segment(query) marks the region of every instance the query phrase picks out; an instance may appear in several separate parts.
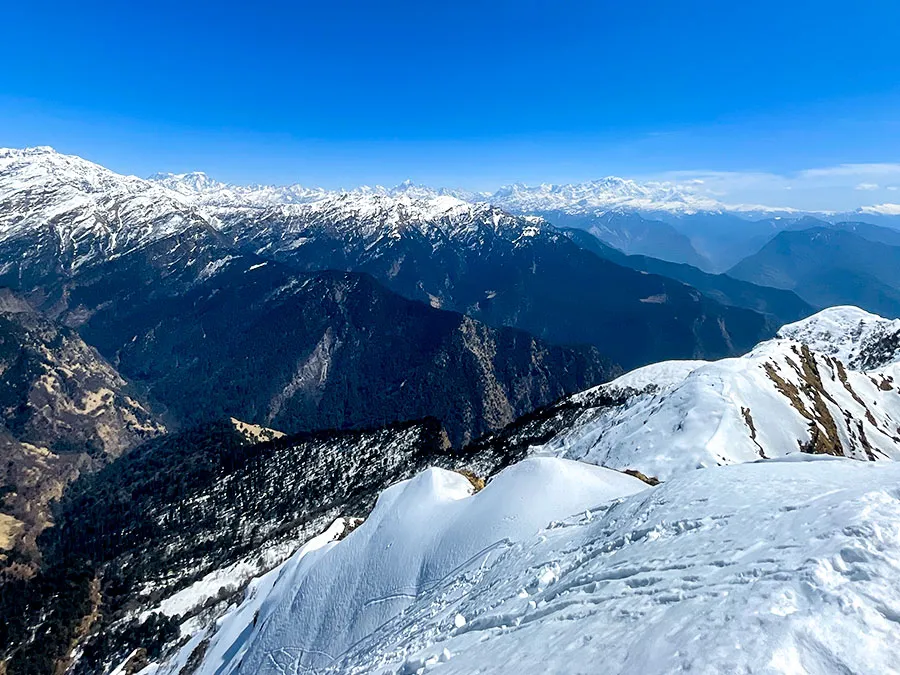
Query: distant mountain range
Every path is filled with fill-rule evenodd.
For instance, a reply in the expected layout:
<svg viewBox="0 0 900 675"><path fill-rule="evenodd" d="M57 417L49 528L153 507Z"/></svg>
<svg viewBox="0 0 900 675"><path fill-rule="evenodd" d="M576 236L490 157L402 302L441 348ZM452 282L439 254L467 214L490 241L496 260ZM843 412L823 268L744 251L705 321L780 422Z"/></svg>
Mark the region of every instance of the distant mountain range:
<svg viewBox="0 0 900 675"><path fill-rule="evenodd" d="M576 370L544 370L572 382L547 381L513 394L509 386L523 374L514 370L492 371L483 388L499 377L504 396L489 395L492 410L451 431L456 439L503 424L529 406L545 403L567 390L613 374L608 360L626 367L672 357L716 357L742 352L777 329L774 319L740 307L725 306L676 281L632 270L585 251L541 218L513 215L486 203L472 203L407 185L394 191L360 190L350 193L306 193L291 187L289 198L277 189L224 187L198 175L149 181L121 176L84 160L41 149L0 152L0 282L26 294L32 303L80 331L128 376L146 383L162 405L175 415L183 392L157 381L161 371L149 364L200 367L204 357L172 343L179 329L166 334L171 310L190 298L211 297L223 287L218 277L232 281L242 273L229 271L240 267L262 279L274 274L275 266L257 273L267 261L285 264L277 273L294 298L315 292L304 274L289 282L287 268L309 272L339 270L369 274L392 291L434 307L468 315L494 329L516 327L552 344L595 346L590 366L570 348L563 360ZM297 396L305 388L290 386L291 377L260 371L254 375L268 390L242 399L248 421L267 424L273 387ZM372 406L364 410L327 410L315 423L354 424L441 413L438 409L400 411ZM325 326L321 333L299 342L292 362L311 357L317 344L340 345L343 352L362 349L336 337L327 339ZM211 340L256 339L204 334L200 325L190 324L193 348L212 355ZM214 388L209 410L227 411L227 390ZM242 297L254 317L275 295L257 298ZM398 386L413 387L413 371L396 370ZM306 305L329 317L321 303L328 294L319 294ZM352 293L338 295L337 307L351 302ZM519 338L497 340L498 345L524 344ZM240 255L251 256L234 268L227 263ZM365 349L394 354L384 346L368 345ZM324 378L341 377L340 371L324 369ZM154 326L143 326L148 316L157 318ZM498 354L497 368L510 360ZM395 397L386 381L383 395ZM305 428L288 423L288 432ZM271 331L262 323L253 330Z"/></svg>
<svg viewBox="0 0 900 675"><path fill-rule="evenodd" d="M871 225L842 223L838 225L780 232L758 252L743 260L728 272L730 276L757 284L792 290L805 300L818 307L853 304L889 317L900 317L900 247L887 242L900 242L900 233Z"/></svg>
<svg viewBox="0 0 900 675"><path fill-rule="evenodd" d="M883 467L900 457L900 322L845 305L815 312L822 303L857 302L895 317L900 309L900 231L871 222L720 205L683 186L608 179L581 185L512 186L490 195L404 185L337 192L308 188L222 185L201 173L132 178L46 148L0 151L0 375L0 673L213 675L217 673L486 671L592 670L600 653L615 670L639 672L768 667L773 644L803 645L801 664L890 664L896 562L897 470ZM831 635L872 636L857 650L808 637L820 620Z"/></svg>

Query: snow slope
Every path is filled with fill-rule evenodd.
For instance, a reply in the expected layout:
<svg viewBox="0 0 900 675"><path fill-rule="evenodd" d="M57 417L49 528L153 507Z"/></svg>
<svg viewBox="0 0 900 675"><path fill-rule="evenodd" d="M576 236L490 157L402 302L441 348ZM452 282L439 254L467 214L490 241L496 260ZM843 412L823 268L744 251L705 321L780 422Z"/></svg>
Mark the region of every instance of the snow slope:
<svg viewBox="0 0 900 675"><path fill-rule="evenodd" d="M272 595L261 604L257 625L267 627L264 639L231 629L230 653L239 654L247 672L265 672L271 665L268 651L283 653L286 658L296 657L303 666L320 667L330 664L332 656L346 651L413 604L417 598L432 591L463 570L487 564L521 541L526 541L552 521L612 499L634 494L648 488L642 481L613 471L552 458L535 458L519 463L499 474L488 488L473 496L471 482L460 474L432 468L383 492L368 520L339 545L320 549L316 555L297 554L279 571ZM321 614L321 618L297 623L292 619L293 608L301 606L308 617ZM197 674L219 672L220 662L209 658ZM362 564L375 550L383 558L373 566ZM449 592L455 596L465 592L465 583L458 583ZM310 648L297 651L291 647L302 643ZM533 499L539 493L547 498Z"/></svg>
<svg viewBox="0 0 900 675"><path fill-rule="evenodd" d="M209 223L183 196L160 185L131 176L120 175L78 157L60 154L46 146L21 150L0 149L0 245L7 246L19 241L23 242L25 258L36 258L44 248L57 258L65 269L76 269L85 264L127 252L198 227L209 227ZM12 260L0 265L0 272L12 264Z"/></svg>
<svg viewBox="0 0 900 675"><path fill-rule="evenodd" d="M557 455L620 469L635 469L664 480L692 469L776 457L804 450L863 459L900 459L900 397L893 371L862 373L850 370L830 356L811 351L802 344L787 340L773 340L762 344L746 356L712 362L666 362L641 369L570 399L586 408L578 422L532 451L538 454ZM620 397L621 405L607 405L609 395Z"/></svg>
<svg viewBox="0 0 900 675"><path fill-rule="evenodd" d="M529 460L502 473L479 494L469 498L465 480L435 469L386 490L371 518L343 541L294 558L275 576L265 578L248 602L260 612L255 623L244 610L242 624L228 627L230 659L207 658L196 673L470 673L722 673L895 673L900 640L900 466L805 455L691 472L653 489L599 468L556 460Z"/></svg>

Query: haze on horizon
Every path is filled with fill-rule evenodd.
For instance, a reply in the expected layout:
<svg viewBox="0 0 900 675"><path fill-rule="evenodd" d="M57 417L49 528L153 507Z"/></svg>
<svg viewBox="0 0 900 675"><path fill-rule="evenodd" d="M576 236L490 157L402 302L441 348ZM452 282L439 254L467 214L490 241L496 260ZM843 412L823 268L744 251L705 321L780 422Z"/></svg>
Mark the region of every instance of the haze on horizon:
<svg viewBox="0 0 900 675"><path fill-rule="evenodd" d="M413 182L491 192L508 183L579 182L610 176L680 182L724 202L835 210L900 202L900 64L895 53L900 33L900 7L886 0L866 2L850 11L839 1L778 3L768 0L744 6L697 0L679 5L653 0L638 5L607 2L461 2L438 8L401 0L376 5L352 1L338 7L273 1L264 11L236 2L184 5L166 0L144 7L122 7L105 1L77 5L52 0L7 7L10 31L0 48L6 67L0 74L0 146L49 145L128 174L200 171L225 182L317 185L331 189Z"/></svg>

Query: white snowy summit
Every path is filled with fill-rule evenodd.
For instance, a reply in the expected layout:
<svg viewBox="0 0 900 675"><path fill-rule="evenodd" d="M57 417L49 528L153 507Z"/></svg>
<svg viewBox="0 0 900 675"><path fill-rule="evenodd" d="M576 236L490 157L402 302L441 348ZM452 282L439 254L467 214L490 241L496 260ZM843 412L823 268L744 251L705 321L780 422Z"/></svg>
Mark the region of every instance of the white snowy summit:
<svg viewBox="0 0 900 675"><path fill-rule="evenodd" d="M642 211L692 212L721 210L726 208L723 204L699 193L690 186L664 182L654 182L640 183L636 181L612 176L598 180L575 184L543 184L532 186L519 183L504 187L489 197L490 202L514 212L529 213L553 211L560 211L571 214L603 212L614 209L628 209Z"/></svg>
<svg viewBox="0 0 900 675"><path fill-rule="evenodd" d="M900 408L897 358L885 358L884 341L896 336L896 324L853 308L834 308L791 326L744 357L714 362L668 362L646 367L564 401L495 443L515 443L528 431L543 441L527 449L532 456L496 475L480 493L462 475L434 468L385 491L367 520L341 542L327 537L252 584L243 602L215 624L191 634L190 641L151 672L173 674L192 662L203 675L274 673L641 673L892 673L900 647L900 491ZM878 363L864 371L847 365Z"/></svg>
<svg viewBox="0 0 900 675"><path fill-rule="evenodd" d="M851 306L829 308L801 321L784 326L778 333L780 337L805 343L815 351L832 356L854 369L872 369L900 361L900 319L890 320Z"/></svg>
<svg viewBox="0 0 900 675"><path fill-rule="evenodd" d="M65 269L70 270L144 247L154 242L198 228L208 227L208 222L185 196L156 183L131 176L124 176L77 157L58 153L51 148L38 147L21 150L0 149L0 244L11 251L20 246L23 258L7 260L2 268L45 258Z"/></svg>

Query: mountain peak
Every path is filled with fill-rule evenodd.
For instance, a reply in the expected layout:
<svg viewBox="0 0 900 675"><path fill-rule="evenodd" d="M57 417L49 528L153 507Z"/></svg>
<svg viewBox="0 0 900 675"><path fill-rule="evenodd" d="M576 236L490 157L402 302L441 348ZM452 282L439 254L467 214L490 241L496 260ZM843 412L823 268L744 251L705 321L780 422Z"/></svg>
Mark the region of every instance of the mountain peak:
<svg viewBox="0 0 900 675"><path fill-rule="evenodd" d="M186 195L202 194L225 189L228 185L210 178L205 172L198 171L183 173L155 173L147 179L167 188Z"/></svg>
<svg viewBox="0 0 900 675"><path fill-rule="evenodd" d="M609 210L615 208L627 208L646 211L693 212L704 210L716 210L724 207L720 203L708 197L698 194L696 187L666 182L641 182L614 176L606 177L582 183L564 184L544 183L534 186L517 183L503 187L491 196L491 202L515 212L560 211L568 213L588 213Z"/></svg>
<svg viewBox="0 0 900 675"><path fill-rule="evenodd" d="M900 319L890 320L853 306L836 306L821 311L805 319L782 327L778 332L778 337L804 343L815 351L832 356L852 367L868 369L881 367L900 360Z"/></svg>

